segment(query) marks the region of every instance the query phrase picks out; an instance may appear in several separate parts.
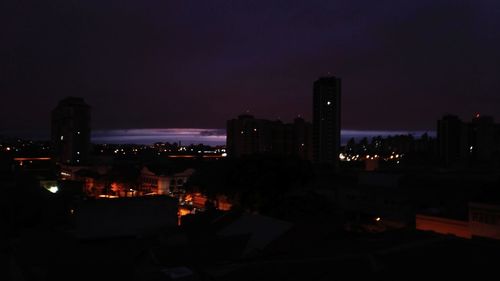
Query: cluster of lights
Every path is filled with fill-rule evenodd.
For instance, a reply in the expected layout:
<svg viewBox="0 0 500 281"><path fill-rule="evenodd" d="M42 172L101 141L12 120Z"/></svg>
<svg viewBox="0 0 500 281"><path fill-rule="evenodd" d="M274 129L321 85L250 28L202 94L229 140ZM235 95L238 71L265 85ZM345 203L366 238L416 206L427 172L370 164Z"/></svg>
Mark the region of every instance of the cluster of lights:
<svg viewBox="0 0 500 281"><path fill-rule="evenodd" d="M383 157L377 154L373 155L369 155L361 156L359 154L353 155L341 153L339 155L339 160L348 162L353 161L373 160L382 159L386 161L397 161L398 165L400 160L403 158L403 154L397 154L393 151L391 155L387 157Z"/></svg>
<svg viewBox="0 0 500 281"><path fill-rule="evenodd" d="M118 196L112 195L103 194L98 196L100 198L118 198Z"/></svg>
<svg viewBox="0 0 500 281"><path fill-rule="evenodd" d="M218 155L225 157L224 154L228 151L223 147L215 147L194 145L184 146L177 146L173 145L171 146L167 143L154 143L156 144L145 146L124 147L120 146L116 147L111 147L104 145L98 151L103 154L108 153L108 152L117 155L137 154L145 150L152 150L157 156L161 156L163 154L167 154L168 157L174 157L175 153L186 154L184 153L195 154L205 154L211 157L215 157Z"/></svg>
<svg viewBox="0 0 500 281"><path fill-rule="evenodd" d="M372 156L368 155L367 154L366 159L375 160L375 159L379 159L380 158L379 155L376 154Z"/></svg>
<svg viewBox="0 0 500 281"><path fill-rule="evenodd" d="M47 144L47 142L27 140L17 139L15 140L9 140L6 142L0 143L0 152L10 153L15 152L21 152L26 150L27 148L30 152L34 150L40 151L43 150L49 150L51 146Z"/></svg>
<svg viewBox="0 0 500 281"><path fill-rule="evenodd" d="M5 148L6 153L7 152L9 152L13 151L18 152L19 150L19 149L15 147L9 147L11 146Z"/></svg>
<svg viewBox="0 0 500 281"><path fill-rule="evenodd" d="M346 155L342 153L340 153L339 156L340 161L346 161L348 162L353 161L357 161L361 159L360 156L361 155Z"/></svg>

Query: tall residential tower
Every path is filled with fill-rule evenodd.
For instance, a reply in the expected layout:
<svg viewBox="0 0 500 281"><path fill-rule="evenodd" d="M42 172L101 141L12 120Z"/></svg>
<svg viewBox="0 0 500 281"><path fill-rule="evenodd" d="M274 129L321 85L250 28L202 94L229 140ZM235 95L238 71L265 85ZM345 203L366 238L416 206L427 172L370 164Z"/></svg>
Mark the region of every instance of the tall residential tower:
<svg viewBox="0 0 500 281"><path fill-rule="evenodd" d="M314 162L324 164L329 164L333 166L335 170L338 170L339 164L340 139L341 123L341 79L332 76L330 77L322 77L314 82L313 97L313 154Z"/></svg>
<svg viewBox="0 0 500 281"><path fill-rule="evenodd" d="M90 106L86 104L83 98L69 97L61 100L56 108L52 110L51 121L51 138L54 151L54 155L57 162L61 164L68 164L79 165L87 162L91 144L90 139Z"/></svg>

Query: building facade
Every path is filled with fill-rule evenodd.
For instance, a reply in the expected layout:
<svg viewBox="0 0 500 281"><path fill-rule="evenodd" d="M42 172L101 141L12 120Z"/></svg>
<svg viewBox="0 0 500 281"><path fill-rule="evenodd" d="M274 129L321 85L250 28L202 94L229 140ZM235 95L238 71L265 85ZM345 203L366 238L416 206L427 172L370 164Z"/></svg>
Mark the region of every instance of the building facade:
<svg viewBox="0 0 500 281"><path fill-rule="evenodd" d="M139 183L140 191L146 193L153 193L161 195L168 195L179 192L180 188L181 190L193 174L195 170L193 169L187 169L181 172L176 173L162 172L156 170L152 171L146 166L141 169Z"/></svg>
<svg viewBox="0 0 500 281"><path fill-rule="evenodd" d="M443 165L447 166L471 164L490 164L497 163L500 156L500 125L495 123L492 117L486 116L480 116L479 114L474 117L470 123L465 123L456 116L451 115L447 115L438 121L437 126L438 151L440 160Z"/></svg>
<svg viewBox="0 0 500 281"><path fill-rule="evenodd" d="M486 238L500 240L500 206L497 204L487 203L469 202L469 212L467 220L462 220L417 214L416 219L416 229L421 230L428 231L470 239L476 237Z"/></svg>
<svg viewBox="0 0 500 281"><path fill-rule="evenodd" d="M490 163L496 161L500 155L500 126L496 124L491 116L484 116L476 115L468 126L468 145L467 145L469 152L471 161L476 162L483 162Z"/></svg>
<svg viewBox="0 0 500 281"><path fill-rule="evenodd" d="M90 134L91 134L90 121L90 107L82 98L70 97L60 101L56 108L52 110L51 119L51 139L53 147L54 157L59 164L81 165L88 161L91 143Z"/></svg>
<svg viewBox="0 0 500 281"><path fill-rule="evenodd" d="M333 77L323 77L314 82L313 93L313 157L315 163L331 164L336 169L338 169L339 161L341 122L341 79Z"/></svg>
<svg viewBox="0 0 500 281"><path fill-rule="evenodd" d="M301 118L296 118L293 123L284 123L280 121L274 121L262 119L257 119L250 115L244 114L235 119L227 121L227 146L228 156L236 158L247 155L266 153L281 155L293 155L305 160L311 160L312 156L312 125Z"/></svg>
<svg viewBox="0 0 500 281"><path fill-rule="evenodd" d="M465 157L467 152L465 148L467 144L467 136L466 127L464 123L457 116L451 115L445 115L442 119L438 120L437 124L437 128L438 148L440 161L445 165L450 165L462 161Z"/></svg>

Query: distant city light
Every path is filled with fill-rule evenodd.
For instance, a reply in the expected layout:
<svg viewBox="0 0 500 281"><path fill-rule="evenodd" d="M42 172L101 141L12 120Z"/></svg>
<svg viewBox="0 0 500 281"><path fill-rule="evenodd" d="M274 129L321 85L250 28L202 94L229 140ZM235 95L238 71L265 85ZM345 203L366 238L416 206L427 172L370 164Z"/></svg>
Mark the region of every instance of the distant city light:
<svg viewBox="0 0 500 281"><path fill-rule="evenodd" d="M378 222L382 220L381 219L380 217L376 217L375 220L376 221Z"/></svg>
<svg viewBox="0 0 500 281"><path fill-rule="evenodd" d="M102 198L118 198L118 196L112 195L100 195L97 197Z"/></svg>
<svg viewBox="0 0 500 281"><path fill-rule="evenodd" d="M52 186L47 189L52 193L57 193L59 189L58 188L57 186Z"/></svg>

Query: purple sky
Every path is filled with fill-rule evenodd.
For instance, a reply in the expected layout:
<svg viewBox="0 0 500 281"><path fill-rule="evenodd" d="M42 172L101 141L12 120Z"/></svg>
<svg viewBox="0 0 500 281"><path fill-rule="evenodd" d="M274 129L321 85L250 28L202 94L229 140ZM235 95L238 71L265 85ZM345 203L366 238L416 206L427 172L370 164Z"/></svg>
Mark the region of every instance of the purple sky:
<svg viewBox="0 0 500 281"><path fill-rule="evenodd" d="M475 112L492 115L500 122L500 1L493 0L345 1L323 0L248 0L235 1L101 0L4 0L0 5L0 94L0 130L49 128L49 112L61 98L71 95L84 97L92 107L93 127L97 129L185 127L208 128L224 128L226 120L248 110L258 117L289 121L299 114L310 120L312 105L312 83L316 78L329 72L343 78L343 127L348 129L417 130L434 129L435 122L443 113L455 113L468 121Z"/></svg>

